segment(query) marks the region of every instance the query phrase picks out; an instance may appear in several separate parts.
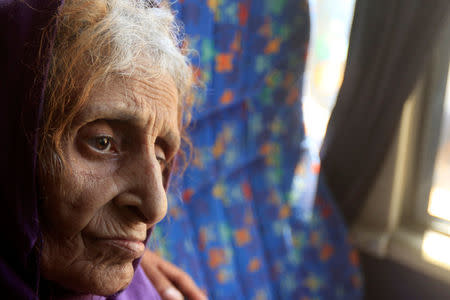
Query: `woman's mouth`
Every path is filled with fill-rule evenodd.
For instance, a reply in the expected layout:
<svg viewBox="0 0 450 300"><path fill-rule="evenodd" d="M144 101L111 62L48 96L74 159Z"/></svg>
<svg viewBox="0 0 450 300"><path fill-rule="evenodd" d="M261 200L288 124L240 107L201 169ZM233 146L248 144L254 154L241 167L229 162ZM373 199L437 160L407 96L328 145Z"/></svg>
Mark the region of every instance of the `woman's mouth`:
<svg viewBox="0 0 450 300"><path fill-rule="evenodd" d="M135 259L139 258L144 254L145 248L145 244L141 241L132 239L122 238L104 238L96 240L103 245L107 247L112 247L122 255L128 258Z"/></svg>

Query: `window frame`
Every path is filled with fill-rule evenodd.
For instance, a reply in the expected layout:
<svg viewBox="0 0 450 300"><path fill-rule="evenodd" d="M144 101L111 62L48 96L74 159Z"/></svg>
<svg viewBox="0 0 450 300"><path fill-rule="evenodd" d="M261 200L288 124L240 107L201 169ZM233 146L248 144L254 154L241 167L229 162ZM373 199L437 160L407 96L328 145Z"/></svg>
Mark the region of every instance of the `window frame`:
<svg viewBox="0 0 450 300"><path fill-rule="evenodd" d="M421 108L419 134L417 148L416 169L413 187L414 210L412 213L413 221L418 224L426 228L430 228L450 236L450 222L433 216L429 215L428 210L430 192L433 184L433 176L435 168L435 163L439 149L443 119L446 91L449 70L450 48L450 29L445 31L430 60L430 65L426 70L424 76L424 87L421 99L419 105Z"/></svg>

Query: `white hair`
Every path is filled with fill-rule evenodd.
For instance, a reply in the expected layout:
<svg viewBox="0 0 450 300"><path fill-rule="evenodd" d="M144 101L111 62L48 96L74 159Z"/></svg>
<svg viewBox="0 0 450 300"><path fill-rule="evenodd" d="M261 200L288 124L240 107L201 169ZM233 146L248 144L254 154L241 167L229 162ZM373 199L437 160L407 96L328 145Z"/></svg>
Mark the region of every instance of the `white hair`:
<svg viewBox="0 0 450 300"><path fill-rule="evenodd" d="M110 30L113 41L112 58L114 71L124 75L131 75L137 67L136 63L143 58L151 67L150 74L157 75L167 71L175 82L181 94L184 94L190 84L191 78L191 72L187 58L180 50L180 25L175 22L174 16L167 4L162 3L155 7L151 1L139 0L109 0L111 9L105 21L110 24Z"/></svg>

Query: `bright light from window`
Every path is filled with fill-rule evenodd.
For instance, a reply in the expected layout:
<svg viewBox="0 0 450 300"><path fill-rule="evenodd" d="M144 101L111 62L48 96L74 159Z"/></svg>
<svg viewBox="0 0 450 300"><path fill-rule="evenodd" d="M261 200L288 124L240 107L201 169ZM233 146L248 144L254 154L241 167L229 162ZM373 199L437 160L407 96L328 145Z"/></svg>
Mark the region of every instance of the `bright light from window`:
<svg viewBox="0 0 450 300"><path fill-rule="evenodd" d="M330 110L322 106L316 101L303 101L303 111L305 112L304 119L305 124L308 124L305 129L306 131L306 135L310 137L314 137L318 142L322 140L325 134L328 121L330 114ZM321 145L316 145L314 146L318 147Z"/></svg>
<svg viewBox="0 0 450 300"><path fill-rule="evenodd" d="M450 238L449 236L432 231L427 231L424 236L422 247L422 255L424 259L432 263L440 266L450 270Z"/></svg>
<svg viewBox="0 0 450 300"><path fill-rule="evenodd" d="M433 186L430 193L428 208L428 213L433 216L449 221L450 221L450 69L449 71L446 89L446 95L444 104L444 108L440 138L439 147L436 158L433 179Z"/></svg>
<svg viewBox="0 0 450 300"><path fill-rule="evenodd" d="M313 148L319 149L325 133L330 115L334 105L338 91L342 82L343 74L347 55L349 36L353 17L354 5L355 0L310 0L311 24L311 34L310 45L305 73L303 104L304 120L307 136Z"/></svg>
<svg viewBox="0 0 450 300"><path fill-rule="evenodd" d="M428 212L431 215L445 220L450 221L450 189L441 187L434 187L431 189L429 201ZM450 257L450 251L449 254Z"/></svg>

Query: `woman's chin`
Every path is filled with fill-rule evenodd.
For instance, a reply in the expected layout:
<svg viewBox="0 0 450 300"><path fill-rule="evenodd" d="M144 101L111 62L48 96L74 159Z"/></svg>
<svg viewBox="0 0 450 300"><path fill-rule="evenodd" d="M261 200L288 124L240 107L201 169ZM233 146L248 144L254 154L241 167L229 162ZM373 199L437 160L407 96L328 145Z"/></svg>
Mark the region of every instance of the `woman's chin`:
<svg viewBox="0 0 450 300"><path fill-rule="evenodd" d="M83 263L74 265L73 268L60 270L53 272L53 276L45 276L49 274L45 271L43 275L49 280L55 283L59 286L63 287L63 290L70 291L69 294L78 295L91 295L110 296L126 288L132 281L134 274L134 270L132 262L129 262L121 264L115 264L109 265L105 264L92 266L88 261L84 266ZM62 292L65 294L68 292Z"/></svg>
<svg viewBox="0 0 450 300"><path fill-rule="evenodd" d="M131 282L133 278L134 274L134 269L131 263L127 263L125 266L116 265L99 270L93 272L91 279L84 283L86 287L86 291L91 294L106 296L112 295L126 288Z"/></svg>

